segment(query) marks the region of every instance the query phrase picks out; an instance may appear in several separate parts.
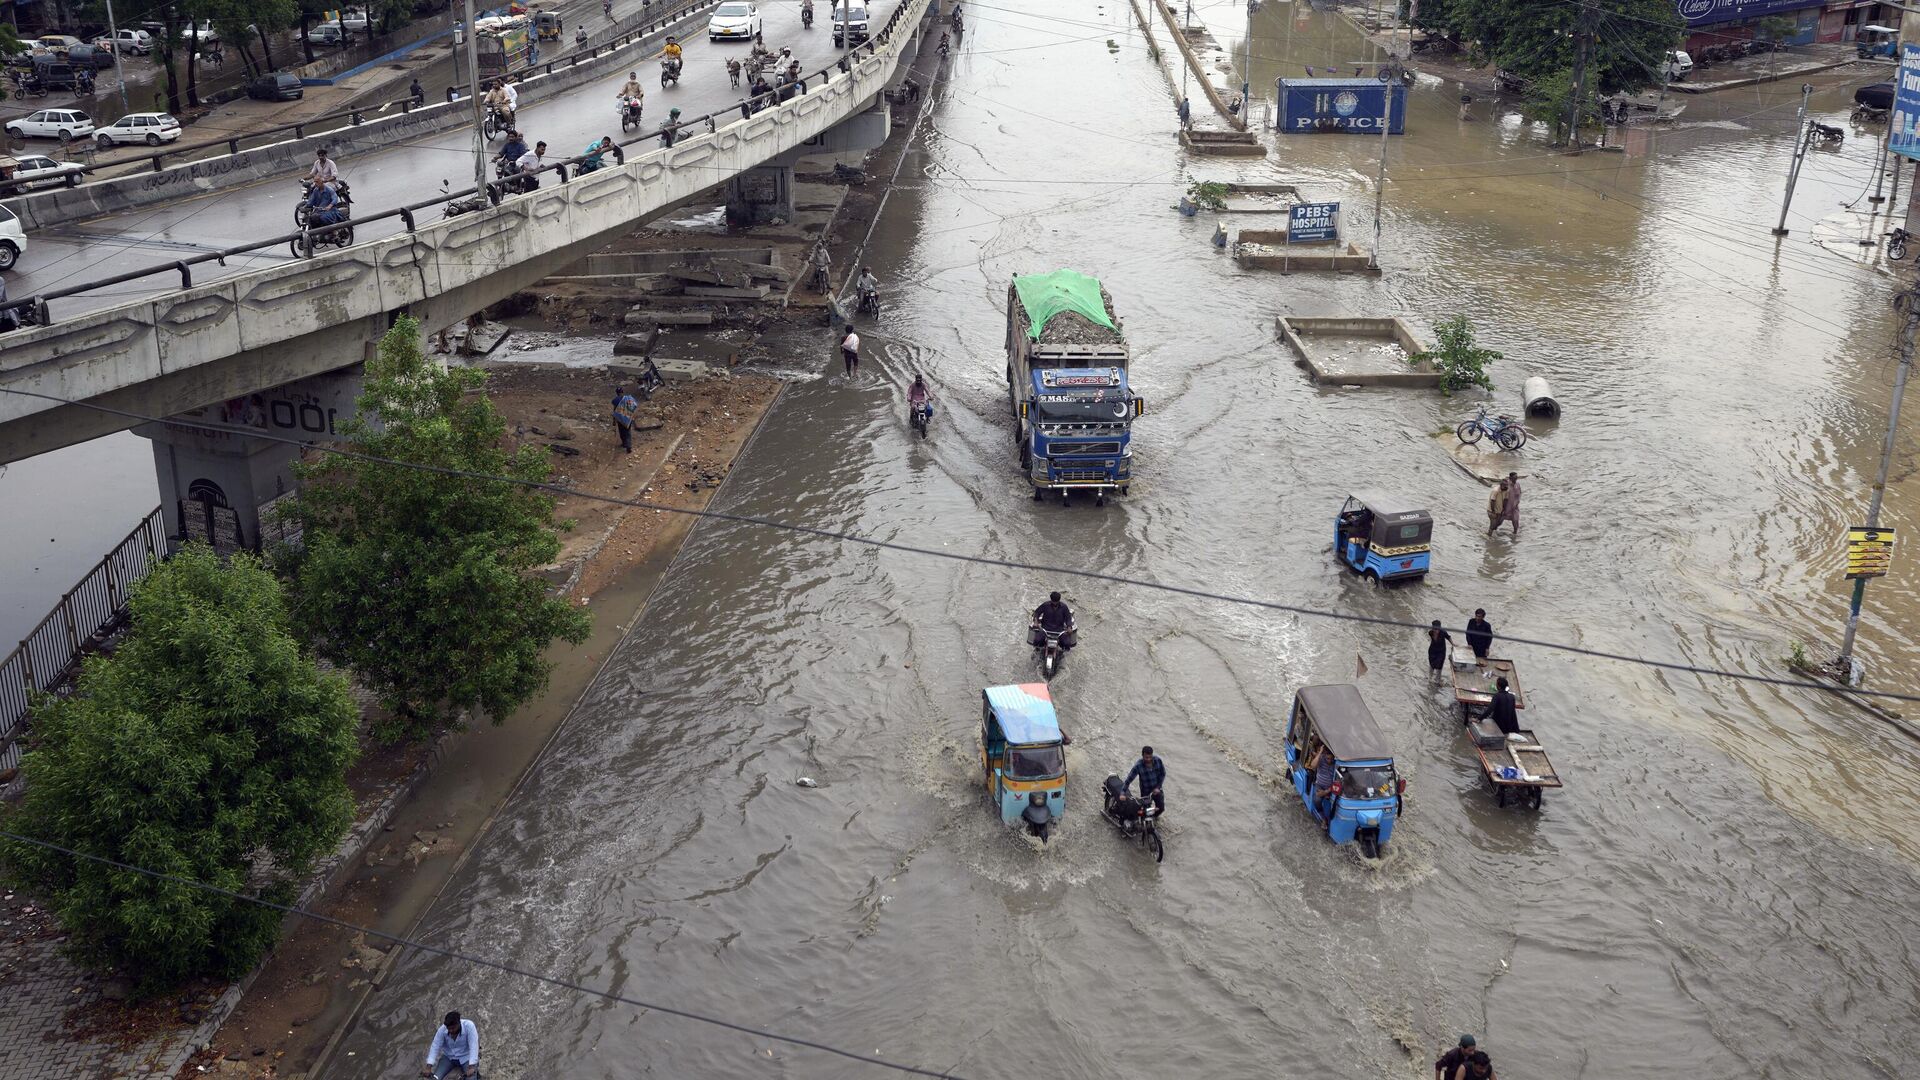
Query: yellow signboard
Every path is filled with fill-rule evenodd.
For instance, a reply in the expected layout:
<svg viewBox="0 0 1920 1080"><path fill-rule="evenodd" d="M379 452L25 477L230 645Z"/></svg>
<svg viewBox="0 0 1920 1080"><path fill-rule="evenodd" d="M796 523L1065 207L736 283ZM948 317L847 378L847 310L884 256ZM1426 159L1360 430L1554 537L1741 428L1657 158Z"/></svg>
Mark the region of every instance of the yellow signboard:
<svg viewBox="0 0 1920 1080"><path fill-rule="evenodd" d="M1849 528L1846 563L1846 578L1853 579L1884 576L1888 573L1894 541L1894 530L1890 528L1857 526Z"/></svg>

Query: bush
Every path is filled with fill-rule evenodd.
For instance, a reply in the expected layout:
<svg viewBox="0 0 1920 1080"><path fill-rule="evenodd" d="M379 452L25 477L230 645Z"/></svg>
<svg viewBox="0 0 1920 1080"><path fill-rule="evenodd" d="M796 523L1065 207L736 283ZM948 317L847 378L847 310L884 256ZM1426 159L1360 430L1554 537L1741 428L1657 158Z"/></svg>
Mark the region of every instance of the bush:
<svg viewBox="0 0 1920 1080"><path fill-rule="evenodd" d="M315 857L335 847L351 822L352 801L343 777L355 753L356 712L343 679L321 673L292 639L278 582L247 555L223 564L207 547L190 546L134 588L129 637L113 656L88 659L72 698L42 698L35 708L32 743L23 758L24 800L5 820L8 830L84 852L276 902L291 902ZM69 949L85 964L122 968L145 994L197 975L234 977L252 966L277 937L280 911L7 840L0 850L15 878L44 896L70 936Z"/></svg>
<svg viewBox="0 0 1920 1080"><path fill-rule="evenodd" d="M1471 387L1493 390L1493 383L1485 368L1492 362L1503 358L1503 353L1478 347L1471 326L1463 315L1456 315L1435 326L1438 343L1436 348L1408 356L1409 364L1431 363L1441 375L1440 391L1449 395L1455 390Z"/></svg>
<svg viewBox="0 0 1920 1080"><path fill-rule="evenodd" d="M1205 182L1193 181L1187 191L1187 196L1191 202L1203 209L1214 211L1226 211L1226 197L1230 190L1226 183L1210 181Z"/></svg>

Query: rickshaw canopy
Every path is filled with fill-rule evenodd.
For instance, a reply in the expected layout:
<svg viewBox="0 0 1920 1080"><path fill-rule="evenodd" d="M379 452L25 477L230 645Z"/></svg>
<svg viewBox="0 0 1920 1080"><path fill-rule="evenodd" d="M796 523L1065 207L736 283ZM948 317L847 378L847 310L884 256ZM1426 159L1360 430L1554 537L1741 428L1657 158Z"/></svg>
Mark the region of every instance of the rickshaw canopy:
<svg viewBox="0 0 1920 1080"><path fill-rule="evenodd" d="M1391 761L1393 757L1391 746L1375 723L1356 686L1348 683L1302 687L1297 693L1297 700L1310 719L1314 729L1340 762Z"/></svg>
<svg viewBox="0 0 1920 1080"><path fill-rule="evenodd" d="M1426 542L1431 536L1432 519L1429 511L1397 495L1378 491L1358 491L1350 494L1349 501L1363 505L1373 516L1368 539L1374 543L1415 542ZM1407 526L1419 526L1418 532L1404 535L1401 530Z"/></svg>
<svg viewBox="0 0 1920 1080"><path fill-rule="evenodd" d="M982 695L1010 745L1059 743L1063 739L1046 683L1033 683L985 688Z"/></svg>

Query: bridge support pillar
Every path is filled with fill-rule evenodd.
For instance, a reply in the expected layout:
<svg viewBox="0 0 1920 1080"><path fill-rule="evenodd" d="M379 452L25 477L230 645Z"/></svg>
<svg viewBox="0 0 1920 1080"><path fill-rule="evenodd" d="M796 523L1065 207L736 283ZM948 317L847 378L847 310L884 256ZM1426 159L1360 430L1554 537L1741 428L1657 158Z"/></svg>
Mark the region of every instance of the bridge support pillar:
<svg viewBox="0 0 1920 1080"><path fill-rule="evenodd" d="M259 550L275 532L264 507L295 488L292 466L302 447L279 440L287 437L306 443L337 440L339 425L353 414L362 379L362 368L357 365L175 416L164 422L137 426L135 433L152 441L166 530L175 547L190 540L209 542L217 551ZM247 434L245 428L278 438L270 439Z"/></svg>
<svg viewBox="0 0 1920 1080"><path fill-rule="evenodd" d="M793 196L794 171L791 163L756 167L736 175L727 182L726 217L735 227L768 224L776 220L791 221L795 212Z"/></svg>

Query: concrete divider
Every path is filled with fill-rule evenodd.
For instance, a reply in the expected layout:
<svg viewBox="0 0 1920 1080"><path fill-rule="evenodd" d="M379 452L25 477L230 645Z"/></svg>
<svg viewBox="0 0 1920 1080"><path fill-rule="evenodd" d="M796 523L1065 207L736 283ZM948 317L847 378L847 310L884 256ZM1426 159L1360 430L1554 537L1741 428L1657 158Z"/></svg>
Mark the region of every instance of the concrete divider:
<svg viewBox="0 0 1920 1080"><path fill-rule="evenodd" d="M129 175L22 196L5 202L29 231L121 213L164 202L180 200L227 187L280 178L291 184L308 169L315 149L324 145L337 158L365 155L404 142L461 126L470 121L470 102L437 103L407 112L368 117L362 122L216 157L194 160L156 172ZM720 0L698 0L683 16L656 33L583 62L524 79L517 84L523 105L538 102L602 77L607 69L636 60L669 34L680 34Z"/></svg>

